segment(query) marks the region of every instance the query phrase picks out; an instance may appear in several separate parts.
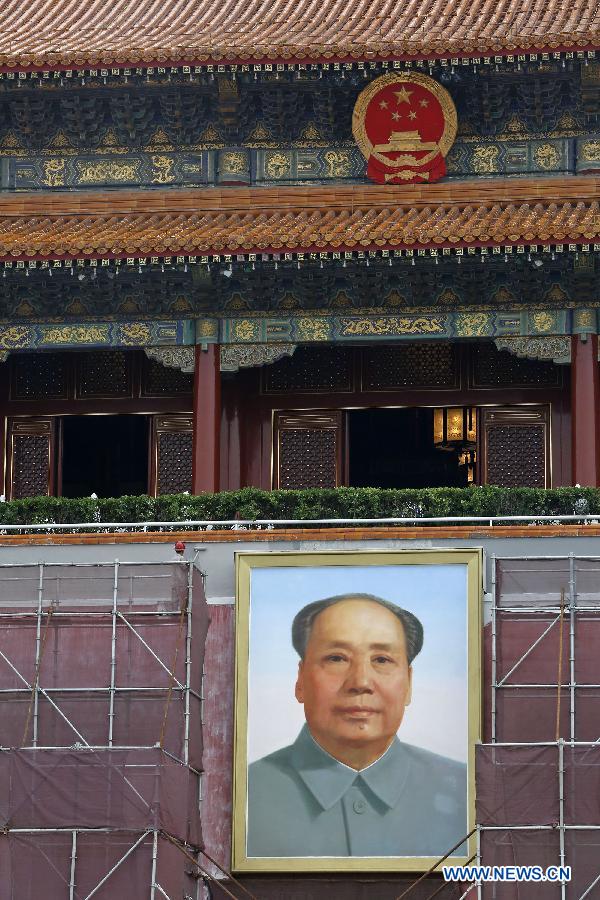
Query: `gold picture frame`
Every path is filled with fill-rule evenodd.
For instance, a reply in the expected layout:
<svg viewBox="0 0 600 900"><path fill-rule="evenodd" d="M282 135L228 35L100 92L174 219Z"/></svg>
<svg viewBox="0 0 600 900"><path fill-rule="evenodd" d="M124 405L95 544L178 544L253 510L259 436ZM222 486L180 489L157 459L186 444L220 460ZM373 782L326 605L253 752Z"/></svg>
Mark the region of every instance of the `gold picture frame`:
<svg viewBox="0 0 600 900"><path fill-rule="evenodd" d="M295 595L306 590L307 601L335 597L351 593L372 594L402 608L397 612L405 614L409 607L401 594L416 591L410 601L410 612L433 624L425 625L425 646L428 626L438 650L434 659L461 659L464 672L458 685L456 713L457 743L464 751L460 797L461 823L466 819L460 855L452 855L447 862L461 866L476 852L475 826L475 744L481 740L482 716L481 685L481 620L483 553L482 549L454 549L236 553L236 629L232 868L236 872L424 872L434 866L453 846L435 846L435 854L356 854L353 850L323 856L311 852L301 856L303 839L291 835L302 819L293 809L281 811L275 807L284 801L276 783L263 796L269 798L260 811L261 821L288 822L294 851L291 855L248 852L249 837L256 844L255 810L249 818L249 736L261 740L264 729L258 726L257 709L265 712L264 722L287 727L268 698L255 685L274 683L280 693L290 694L290 712L296 717L308 711L294 702L292 689L288 691L291 665L287 660L287 643L297 665L297 658L287 637L294 610L306 607L305 597ZM392 743L445 765L445 755L435 755L392 737ZM446 630L445 621L449 621L461 637L453 639L461 646L438 651L455 632ZM328 754L313 738L314 745L338 767L350 768ZM432 734L436 733L435 713L423 719ZM282 752L276 747L277 753L256 760L262 768ZM286 675L280 679L277 659L285 658ZM263 667L273 667L277 677L264 679ZM438 685L441 695L446 689L447 679ZM401 618L407 647L407 623ZM419 691L417 675L412 704ZM446 741L447 730L434 740ZM428 779L423 779L423 791L429 791ZM459 765L448 758L448 764Z"/></svg>

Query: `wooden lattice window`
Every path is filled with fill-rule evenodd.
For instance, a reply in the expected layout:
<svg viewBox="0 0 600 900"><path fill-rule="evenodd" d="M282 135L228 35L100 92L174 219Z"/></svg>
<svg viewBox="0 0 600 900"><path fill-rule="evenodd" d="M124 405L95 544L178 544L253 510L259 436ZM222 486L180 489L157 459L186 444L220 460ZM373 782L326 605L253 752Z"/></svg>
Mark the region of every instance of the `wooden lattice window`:
<svg viewBox="0 0 600 900"><path fill-rule="evenodd" d="M347 392L352 390L353 372L353 353L352 348L329 346L323 347L299 347L293 355L265 368L265 392L270 393L282 393Z"/></svg>
<svg viewBox="0 0 600 900"><path fill-rule="evenodd" d="M192 395L193 383L193 374L183 372L179 369L163 365L156 361L145 358L143 364L142 395L146 397L173 396L184 394Z"/></svg>
<svg viewBox="0 0 600 900"><path fill-rule="evenodd" d="M191 416L181 415L170 416L155 416L153 422L153 453L152 478L155 495L192 491L192 456L193 420Z"/></svg>
<svg viewBox="0 0 600 900"><path fill-rule="evenodd" d="M509 487L519 487L523 486L544 488L550 486L550 416L548 406L539 407L487 408L482 410L482 429L483 483Z"/></svg>
<svg viewBox="0 0 600 900"><path fill-rule="evenodd" d="M504 350L500 351L490 341L472 345L472 383L475 388L505 387L512 388L560 387L562 383L562 367L549 361L521 359Z"/></svg>
<svg viewBox="0 0 600 900"><path fill-rule="evenodd" d="M67 361L64 354L58 353L42 352L30 353L14 354L10 359L9 364L11 368L10 389L10 399L16 401L64 399L68 396L69 382Z"/></svg>
<svg viewBox="0 0 600 900"><path fill-rule="evenodd" d="M276 444L274 482L276 488L289 489L318 488L331 488L339 486L342 481L342 411L322 412L324 413L307 412L279 413L276 418L275 439Z"/></svg>
<svg viewBox="0 0 600 900"><path fill-rule="evenodd" d="M132 354L126 350L100 350L77 353L77 376L78 396L85 397L107 398L118 397L130 397L132 390Z"/></svg>
<svg viewBox="0 0 600 900"><path fill-rule="evenodd" d="M8 448L9 468L8 491L9 499L17 499L51 494L54 489L54 479L53 475L55 451L55 419L49 418L30 417L9 419L8 427Z"/></svg>
<svg viewBox="0 0 600 900"><path fill-rule="evenodd" d="M364 348L362 352L362 384L364 390L375 391L409 388L451 388L459 386L459 377L458 344L447 341L418 343L409 342L390 346Z"/></svg>

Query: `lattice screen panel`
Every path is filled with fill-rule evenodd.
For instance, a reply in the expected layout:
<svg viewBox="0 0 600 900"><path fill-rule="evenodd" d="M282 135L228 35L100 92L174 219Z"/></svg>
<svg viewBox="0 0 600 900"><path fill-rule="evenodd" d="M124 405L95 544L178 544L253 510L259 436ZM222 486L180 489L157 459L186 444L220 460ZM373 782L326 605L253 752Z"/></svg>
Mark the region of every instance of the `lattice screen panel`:
<svg viewBox="0 0 600 900"><path fill-rule="evenodd" d="M192 485L192 421L190 416L171 416L167 417L157 416L155 420L155 452L156 456L155 491L157 495L191 491Z"/></svg>
<svg viewBox="0 0 600 900"><path fill-rule="evenodd" d="M146 397L169 396L176 396L182 394L191 394L193 387L193 375L174 368L165 366L152 360L146 359L143 372L142 393Z"/></svg>
<svg viewBox="0 0 600 900"><path fill-rule="evenodd" d="M362 384L364 390L375 391L402 388L459 387L458 345L447 342L440 342L406 343L384 347L365 348L362 352Z"/></svg>
<svg viewBox="0 0 600 900"><path fill-rule="evenodd" d="M265 389L266 393L311 392L347 392L352 390L353 353L351 348L329 347L299 347L293 356L265 368Z"/></svg>
<svg viewBox="0 0 600 900"><path fill-rule="evenodd" d="M78 395L82 397L127 397L131 395L131 356L127 351L119 350L101 350L77 354L78 384Z"/></svg>
<svg viewBox="0 0 600 900"><path fill-rule="evenodd" d="M55 353L36 352L20 354L10 358L11 374L10 399L15 401L28 400L63 399L67 397L68 391L68 368L63 354Z"/></svg>
<svg viewBox="0 0 600 900"><path fill-rule="evenodd" d="M341 447L342 433L341 428L342 414L336 411L329 414L303 413L279 415L277 425L277 454L276 487L284 489L324 488L334 488L340 484L341 474Z"/></svg>
<svg viewBox="0 0 600 900"><path fill-rule="evenodd" d="M543 488L549 486L549 424L547 408L542 407L535 409L483 410L484 470L485 483L508 487L538 487Z"/></svg>
<svg viewBox="0 0 600 900"><path fill-rule="evenodd" d="M472 345L472 378L474 387L559 387L562 383L562 368L550 361L542 361L521 359L505 351L498 351L493 344L485 343Z"/></svg>

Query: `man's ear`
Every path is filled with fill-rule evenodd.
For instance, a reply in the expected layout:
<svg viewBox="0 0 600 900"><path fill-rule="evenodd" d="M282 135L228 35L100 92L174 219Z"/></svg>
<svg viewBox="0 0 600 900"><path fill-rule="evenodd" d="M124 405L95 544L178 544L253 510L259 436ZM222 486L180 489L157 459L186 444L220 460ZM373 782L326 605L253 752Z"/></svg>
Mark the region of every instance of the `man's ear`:
<svg viewBox="0 0 600 900"><path fill-rule="evenodd" d="M408 686L406 695L405 706L410 705L412 697L412 675L413 671L412 666L408 666Z"/></svg>
<svg viewBox="0 0 600 900"><path fill-rule="evenodd" d="M300 704L304 703L304 696L303 673L303 661L301 660L298 666L298 672L297 679L295 687L295 697Z"/></svg>

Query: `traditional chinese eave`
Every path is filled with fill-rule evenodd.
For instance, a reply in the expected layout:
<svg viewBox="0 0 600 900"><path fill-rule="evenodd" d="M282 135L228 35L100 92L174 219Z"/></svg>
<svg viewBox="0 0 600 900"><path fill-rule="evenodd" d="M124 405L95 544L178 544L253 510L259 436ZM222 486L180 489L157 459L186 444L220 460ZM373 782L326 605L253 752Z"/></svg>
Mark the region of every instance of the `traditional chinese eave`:
<svg viewBox="0 0 600 900"><path fill-rule="evenodd" d="M0 261L92 260L121 258L135 265L142 256L148 264L170 256L200 262L216 256L289 258L299 254L373 253L386 255L419 252L452 252L467 248L519 248L540 244L540 249L560 246L567 250L583 245L591 250L600 239L600 177L474 180L430 185L279 188L131 191L80 193L19 194L0 198Z"/></svg>
<svg viewBox="0 0 600 900"><path fill-rule="evenodd" d="M505 56L543 52L572 52L600 48L600 21L598 0L573 0L569 5L556 0L521 3L516 0L500 0L491 8L487 2L435 0L428 4L422 0L402 6L391 2L382 4L367 0L351 7L343 0L316 5L303 0L291 8L287 0L275 0L266 6L258 0L234 0L226 4L212 0L182 0L159 5L151 0L118 0L109 7L101 0L73 3L62 0L30 0L25 17L21 0L11 0L0 11L0 66L6 69L85 69L101 67L138 67L190 64L277 64L348 61L441 59Z"/></svg>

